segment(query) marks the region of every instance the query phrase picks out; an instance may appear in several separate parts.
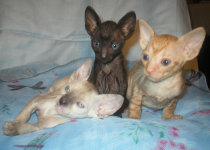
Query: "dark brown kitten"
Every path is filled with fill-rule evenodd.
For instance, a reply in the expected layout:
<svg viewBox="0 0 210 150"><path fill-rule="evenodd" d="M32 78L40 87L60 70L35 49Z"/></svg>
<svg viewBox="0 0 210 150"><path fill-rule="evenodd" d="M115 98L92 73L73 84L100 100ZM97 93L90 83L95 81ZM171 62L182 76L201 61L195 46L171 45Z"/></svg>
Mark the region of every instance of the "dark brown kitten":
<svg viewBox="0 0 210 150"><path fill-rule="evenodd" d="M99 93L106 93L119 94L125 97L127 88L126 73L124 66L124 59L122 53L122 49L125 42L133 33L135 29L136 21L136 16L134 12L130 12L120 19L118 23L112 21L108 21L102 22L97 14L94 9L88 6L85 12L85 26L87 31L91 38L92 47L95 53L95 61L94 66L93 81ZM125 104L120 111L127 106L125 100Z"/></svg>

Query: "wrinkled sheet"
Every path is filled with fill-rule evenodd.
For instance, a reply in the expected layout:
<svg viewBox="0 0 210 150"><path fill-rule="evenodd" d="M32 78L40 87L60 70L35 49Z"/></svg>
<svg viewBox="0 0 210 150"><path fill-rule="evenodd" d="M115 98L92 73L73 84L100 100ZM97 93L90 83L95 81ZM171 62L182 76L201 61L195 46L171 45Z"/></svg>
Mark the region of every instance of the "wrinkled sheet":
<svg viewBox="0 0 210 150"><path fill-rule="evenodd" d="M127 12L132 10L136 12L137 19L142 18L146 20L158 34L164 33L179 36L191 30L190 20L186 3L184 0L128 0L58 0L0 0L0 80L7 81L36 76L38 74L49 70L58 66L63 65L80 58L91 57L95 57L91 46L89 36L85 30L85 26L84 17L85 9L88 5L92 6L103 20L113 20L118 22L120 18L126 14ZM125 58L130 61L134 61L139 60L141 52L138 42L138 22L137 25L135 34L127 41L123 51Z"/></svg>
<svg viewBox="0 0 210 150"><path fill-rule="evenodd" d="M104 119L92 119L94 118L77 119L50 129L45 129L35 132L12 137L6 136L3 134L2 127L5 121L12 121L28 101L38 94L46 92L52 83L65 76L70 74L84 62L86 58L77 60L63 66L52 69L49 71L31 78L23 79L10 82L0 82L0 144L2 150L18 150L22 149L29 150L70 150L68 149L77 150L140 150L209 150L210 146L210 94L192 86L188 87L187 93L184 96L178 103L175 113L183 115L183 120L177 120L165 121L161 120L161 111L152 111L154 110L144 108L142 114L142 118L138 120L124 118L120 118L113 116L108 117ZM201 76L199 80L194 81L193 84L203 89L208 90L205 81L205 77ZM44 90L31 88L37 83L41 81L44 83L39 87L48 87ZM36 122L36 113L33 113L29 121L32 122ZM23 85L27 87L14 90L14 87L18 87L18 85ZM15 85L9 87L8 85Z"/></svg>

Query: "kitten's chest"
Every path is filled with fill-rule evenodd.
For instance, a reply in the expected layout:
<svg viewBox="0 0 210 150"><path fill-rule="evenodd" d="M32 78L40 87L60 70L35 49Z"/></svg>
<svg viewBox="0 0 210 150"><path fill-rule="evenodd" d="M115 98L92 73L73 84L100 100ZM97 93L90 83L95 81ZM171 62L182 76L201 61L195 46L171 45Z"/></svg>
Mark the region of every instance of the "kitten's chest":
<svg viewBox="0 0 210 150"><path fill-rule="evenodd" d="M97 63L95 64L94 73L97 78L118 78L122 76L123 76L124 70L123 64L119 63L112 62L108 64L97 64Z"/></svg>
<svg viewBox="0 0 210 150"><path fill-rule="evenodd" d="M124 95L124 89L126 86L126 78L124 69L122 65L117 64L106 64L108 65L99 66L101 65L95 66L94 75L95 84L97 89L98 89L99 93L116 93ZM123 89L123 93L122 91L121 89Z"/></svg>
<svg viewBox="0 0 210 150"><path fill-rule="evenodd" d="M117 72L112 69L115 67L117 68L117 66L113 66L113 67L110 65L103 65L105 66L101 66L99 70L98 69L99 73L100 73L104 75L104 76L108 76L110 74L114 74Z"/></svg>
<svg viewBox="0 0 210 150"><path fill-rule="evenodd" d="M181 85L179 85L179 83L176 85L173 84L173 82L167 81L167 83L162 83L164 82L158 83L154 83L156 84L149 82L151 81L145 80L141 87L141 89L143 94L142 97L143 98L142 105L152 109L154 109L156 110L165 108L171 101L177 99L178 95L179 97L183 91L183 89Z"/></svg>
<svg viewBox="0 0 210 150"><path fill-rule="evenodd" d="M153 97L154 98L158 101L161 102L167 99L171 99L175 97L176 97L181 94L182 89L182 85L179 84L181 83L171 80L167 80L156 83L152 82L146 78L144 79L140 85L141 85L141 89L143 92L145 96Z"/></svg>

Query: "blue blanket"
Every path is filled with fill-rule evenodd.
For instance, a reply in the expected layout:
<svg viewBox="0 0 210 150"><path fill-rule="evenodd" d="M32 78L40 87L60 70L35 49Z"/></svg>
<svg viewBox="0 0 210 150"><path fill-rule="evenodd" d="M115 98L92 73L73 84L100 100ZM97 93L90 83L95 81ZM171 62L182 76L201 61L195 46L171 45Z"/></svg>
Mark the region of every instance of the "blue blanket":
<svg viewBox="0 0 210 150"><path fill-rule="evenodd" d="M97 119L89 118L73 120L50 129L46 129L31 133L12 137L4 136L2 128L0 131L0 146L2 150L18 150L22 149L31 150L36 150L40 149L47 150L110 150L189 150L210 150L210 94L197 88L194 86L189 86L187 92L184 96L178 103L175 113L183 115L183 120L177 120L165 121L161 120L161 111L154 111L150 109L144 108L142 114L142 118L138 120L124 118L120 118L113 116L108 117L104 119ZM69 74L81 65L84 59L80 59L63 66L55 68L49 71L34 77L25 79L17 80L10 82L0 82L0 126L2 127L5 121L12 121L15 117L29 100L38 94L46 92L53 82ZM199 86L202 85L206 85L204 75L199 79L193 83ZM30 122L37 122L36 112L31 115Z"/></svg>

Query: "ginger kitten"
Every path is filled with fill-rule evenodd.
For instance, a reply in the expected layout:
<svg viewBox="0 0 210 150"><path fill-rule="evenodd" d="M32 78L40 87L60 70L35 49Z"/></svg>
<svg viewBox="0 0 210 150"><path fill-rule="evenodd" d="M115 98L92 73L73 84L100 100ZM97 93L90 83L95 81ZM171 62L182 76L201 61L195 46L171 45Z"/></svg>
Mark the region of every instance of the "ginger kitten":
<svg viewBox="0 0 210 150"><path fill-rule="evenodd" d="M127 97L130 101L128 113L128 117L131 118L139 119L141 115L141 105L156 110L163 109L162 116L162 120L176 119L180 119L183 117L180 115L175 115L174 112L178 99L184 94L185 88L185 81L182 74L182 69L185 63L190 60L194 58L198 55L202 45L205 38L205 32L204 28L200 27L195 29L184 35L179 38L177 38L171 35L157 35L153 30L144 20L139 20L140 36L140 46L143 50L140 62L133 67L128 76L128 84Z"/></svg>

